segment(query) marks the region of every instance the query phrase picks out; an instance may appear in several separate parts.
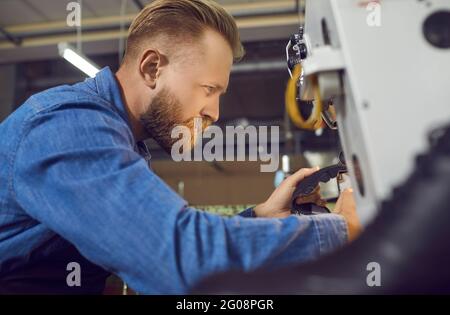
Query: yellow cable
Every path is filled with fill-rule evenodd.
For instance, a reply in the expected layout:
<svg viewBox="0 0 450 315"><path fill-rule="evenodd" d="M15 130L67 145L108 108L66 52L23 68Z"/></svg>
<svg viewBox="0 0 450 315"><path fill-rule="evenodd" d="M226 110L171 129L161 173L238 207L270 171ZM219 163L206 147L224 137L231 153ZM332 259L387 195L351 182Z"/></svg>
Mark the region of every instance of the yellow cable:
<svg viewBox="0 0 450 315"><path fill-rule="evenodd" d="M303 129L312 130L320 129L323 125L321 114L322 110L322 101L320 96L320 92L318 84L317 77L315 76L312 78L313 82L314 98L314 105L312 113L307 120L304 119L299 109L299 106L296 101L298 89L297 82L299 81L302 71L301 63L294 68L292 77L289 81L287 85L285 96L285 101L288 114L291 119L296 126Z"/></svg>

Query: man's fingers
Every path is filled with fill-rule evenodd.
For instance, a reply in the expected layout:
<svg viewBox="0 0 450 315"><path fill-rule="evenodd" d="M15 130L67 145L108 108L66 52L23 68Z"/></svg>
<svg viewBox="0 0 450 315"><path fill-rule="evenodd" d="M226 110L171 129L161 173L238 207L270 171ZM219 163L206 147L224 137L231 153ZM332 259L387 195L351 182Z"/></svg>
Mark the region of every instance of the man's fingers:
<svg viewBox="0 0 450 315"><path fill-rule="evenodd" d="M289 211L285 211L287 212L278 213L273 216L273 218L286 218L290 216L291 214L291 212Z"/></svg>
<svg viewBox="0 0 450 315"><path fill-rule="evenodd" d="M316 172L321 168L318 167L314 167L316 168L303 168L298 171L295 173L289 176L286 180L289 184L293 186L297 185L297 183L304 179L304 178L309 176Z"/></svg>
<svg viewBox="0 0 450 315"><path fill-rule="evenodd" d="M303 204L312 203L321 206L325 206L327 205L327 201L319 197L317 198L308 197L310 198L304 197L300 197L295 200L296 204L299 205Z"/></svg>
<svg viewBox="0 0 450 315"><path fill-rule="evenodd" d="M306 196L298 197L296 200L296 204L314 203L319 200L320 200L320 196L310 195Z"/></svg>
<svg viewBox="0 0 450 315"><path fill-rule="evenodd" d="M355 207L355 204L353 196L353 190L350 188L343 191L342 191L340 196L339 197L335 206L334 211L336 213L340 213L343 209Z"/></svg>
<svg viewBox="0 0 450 315"><path fill-rule="evenodd" d="M320 190L320 186L318 185L314 190L314 191L307 195L301 196L296 199L296 203L298 204L309 203L315 203L321 199Z"/></svg>
<svg viewBox="0 0 450 315"><path fill-rule="evenodd" d="M311 203L324 207L327 205L327 201L323 199L320 193L320 186L318 185L314 190L313 192L307 195L298 197L295 201L298 205L302 204Z"/></svg>
<svg viewBox="0 0 450 315"><path fill-rule="evenodd" d="M348 236L350 241L354 240L362 231L362 227L357 214L356 209L356 204L353 195L353 189L345 189L341 194L335 208L333 212L337 213L343 216L347 222L348 232Z"/></svg>

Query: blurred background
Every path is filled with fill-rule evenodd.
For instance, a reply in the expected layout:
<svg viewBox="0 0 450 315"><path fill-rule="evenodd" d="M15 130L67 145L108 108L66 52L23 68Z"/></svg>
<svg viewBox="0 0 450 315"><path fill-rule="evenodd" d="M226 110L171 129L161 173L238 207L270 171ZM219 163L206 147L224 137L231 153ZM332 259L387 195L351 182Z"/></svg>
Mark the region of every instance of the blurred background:
<svg viewBox="0 0 450 315"><path fill-rule="evenodd" d="M152 1L140 0L80 0L82 11L81 27L71 27L66 24L68 0L0 0L0 121L22 104L31 94L62 84L72 84L85 79L86 75L62 58L58 52L58 43L67 42L75 46L100 67L109 66L114 72L118 69L123 52L128 27L139 10ZM313 165L326 166L334 163L338 150L338 135L336 131L325 129L315 132L300 130L292 126L285 112L284 95L289 75L287 70L285 48L291 34L297 32L303 17L304 1L292 0L218 0L236 19L246 51L246 57L233 67L228 92L222 99L219 126L280 126L280 170L282 154L290 157L290 170L294 171L301 167ZM225 215L231 215L247 207L264 201L274 189L275 173L260 173L260 162L175 162L153 142L148 143L152 156L151 168L175 190L193 205Z"/></svg>

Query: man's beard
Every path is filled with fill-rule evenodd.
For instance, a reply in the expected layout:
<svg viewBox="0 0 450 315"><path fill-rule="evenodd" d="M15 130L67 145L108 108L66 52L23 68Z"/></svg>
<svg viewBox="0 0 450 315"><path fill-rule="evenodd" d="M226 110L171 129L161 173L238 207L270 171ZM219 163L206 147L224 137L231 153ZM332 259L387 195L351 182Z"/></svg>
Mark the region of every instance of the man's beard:
<svg viewBox="0 0 450 315"><path fill-rule="evenodd" d="M157 94L147 110L140 118L141 123L149 137L153 138L168 154L171 154L171 150L174 143L180 139L171 137L172 130L177 126L183 126L188 127L191 133L190 146L191 151L195 144L198 131L194 130L195 124L194 126L195 117L183 121L181 117L182 107L181 103L165 89ZM201 117L202 123L202 131L203 131L214 122L208 117Z"/></svg>

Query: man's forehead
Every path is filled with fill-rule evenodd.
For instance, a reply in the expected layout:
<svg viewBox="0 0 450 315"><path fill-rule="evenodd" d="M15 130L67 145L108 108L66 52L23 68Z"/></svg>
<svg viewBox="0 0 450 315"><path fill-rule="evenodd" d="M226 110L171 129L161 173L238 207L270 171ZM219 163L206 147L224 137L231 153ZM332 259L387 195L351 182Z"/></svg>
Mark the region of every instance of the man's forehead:
<svg viewBox="0 0 450 315"><path fill-rule="evenodd" d="M215 31L211 30L206 30L203 35L201 41L203 49L206 54L210 54L213 56L220 56L223 62L231 65L233 62L233 53L231 48L229 44L222 35Z"/></svg>
<svg viewBox="0 0 450 315"><path fill-rule="evenodd" d="M180 58L177 62L182 64L179 70L185 72L185 74L192 76L199 80L208 81L207 83L221 88L225 90L227 87L232 64L232 62L224 60L216 55L202 55L204 54L193 57L188 55L186 58Z"/></svg>

